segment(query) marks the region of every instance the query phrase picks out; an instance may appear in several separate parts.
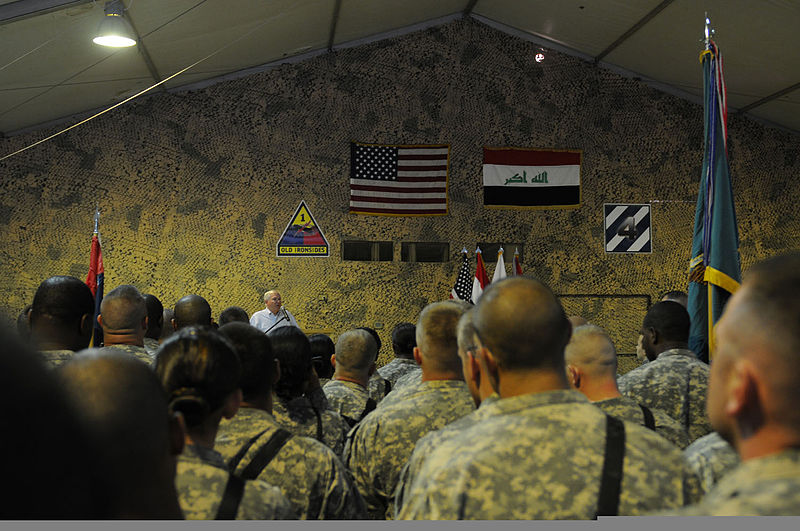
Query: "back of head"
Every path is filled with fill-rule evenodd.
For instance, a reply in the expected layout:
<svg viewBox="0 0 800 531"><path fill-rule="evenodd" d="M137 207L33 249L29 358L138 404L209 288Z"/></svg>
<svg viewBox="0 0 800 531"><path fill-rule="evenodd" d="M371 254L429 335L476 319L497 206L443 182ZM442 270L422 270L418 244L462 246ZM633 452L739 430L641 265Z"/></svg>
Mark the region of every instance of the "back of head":
<svg viewBox="0 0 800 531"><path fill-rule="evenodd" d="M368 327L359 327L356 329L364 330L368 332L372 336L376 343L377 347L377 353L381 353L380 352L382 346L382 342L376 330L372 328Z"/></svg>
<svg viewBox="0 0 800 531"><path fill-rule="evenodd" d="M448 301L430 303L421 311L416 328L416 337L420 355L423 360L423 370L461 374L461 361L458 354L457 329L459 320L465 311L464 306Z"/></svg>
<svg viewBox="0 0 800 531"><path fill-rule="evenodd" d="M396 325L392 331L392 345L395 357L405 359L413 359L413 349L417 346L416 337L416 326L408 322L401 322Z"/></svg>
<svg viewBox="0 0 800 531"><path fill-rule="evenodd" d="M0 520L21 519L93 519L110 517L101 468L96 458L96 447L57 377L42 364L36 353L25 346L5 327L0 327L0 398L3 404L3 412L0 416L0 452L4 457L2 479L3 500L0 506Z"/></svg>
<svg viewBox="0 0 800 531"><path fill-rule="evenodd" d="M240 322L249 324L249 317L247 313L243 308L236 306L231 306L224 309L220 314L218 322L220 326L234 322Z"/></svg>
<svg viewBox="0 0 800 531"><path fill-rule="evenodd" d="M55 276L49 278L40 284L35 294L31 308L30 317L31 335L35 341L40 329L45 327L73 334L77 334L83 316L88 315L90 320L94 313L94 298L88 286L76 278L69 276ZM85 344L81 344L81 349L88 344L89 339L87 335Z"/></svg>
<svg viewBox="0 0 800 531"><path fill-rule="evenodd" d="M473 320L477 334L483 345L491 351L500 367L507 370L519 370L542 369L557 371L564 375L564 349L571 335L571 326L559 301L548 287L540 281L526 277L517 276L504 279L490 285L480 298Z"/></svg>
<svg viewBox="0 0 800 531"><path fill-rule="evenodd" d="M269 337L274 355L279 362L281 374L279 380L276 385L275 392L280 398L289 399L299 396L304 392L305 384L308 379L312 365L311 356L311 346L308 338L299 328L292 326L278 327L269 333Z"/></svg>
<svg viewBox="0 0 800 531"><path fill-rule="evenodd" d="M319 378L331 378L333 374L333 367L331 363L331 357L335 352L335 345L329 336L325 334L312 334L309 338L312 362Z"/></svg>
<svg viewBox="0 0 800 531"><path fill-rule="evenodd" d="M212 321L212 312L209 303L202 297L195 294L191 294L182 298L175 304L174 317L176 324L178 330L188 326L209 326Z"/></svg>
<svg viewBox="0 0 800 531"><path fill-rule="evenodd" d="M147 309L148 325L145 337L156 339L160 337L164 325L163 316L164 307L158 298L151 294L145 294L144 296Z"/></svg>
<svg viewBox="0 0 800 531"><path fill-rule="evenodd" d="M232 344L240 360L242 369L239 387L242 389L244 399L248 401L267 396L271 393L274 370L274 358L270 339L261 331L256 328L241 322L231 322L220 326L219 330Z"/></svg>
<svg viewBox="0 0 800 531"><path fill-rule="evenodd" d="M145 298L136 287L129 285L121 285L107 293L102 300L100 308L104 329L112 331L129 331L139 329L147 314L147 306Z"/></svg>
<svg viewBox="0 0 800 531"><path fill-rule="evenodd" d="M338 337L335 348L336 372L344 371L358 374L363 376L367 375L372 364L375 362L377 354L377 344L372 335L365 330L361 329L353 329L345 332Z"/></svg>
<svg viewBox="0 0 800 531"><path fill-rule="evenodd" d="M649 309L643 321L643 329L653 328L659 333L663 341L669 342L688 343L690 324L689 314L681 304L674 301L663 301L655 304Z"/></svg>
<svg viewBox="0 0 800 531"><path fill-rule="evenodd" d="M681 304L684 308L688 308L688 295L686 292L679 290L671 290L663 294L660 300L663 301L672 301Z"/></svg>
<svg viewBox="0 0 800 531"><path fill-rule="evenodd" d="M476 343L474 321L474 308L463 313L460 319L459 319L456 332L457 336L458 348L464 354L468 351L474 350Z"/></svg>
<svg viewBox="0 0 800 531"><path fill-rule="evenodd" d="M108 481L111 509L115 517L134 518L171 517L171 513L154 513L160 508L146 503L154 493L162 494L173 490L171 485L174 480L174 465L171 460L169 416L166 396L154 372L144 364L115 348L83 350L59 370L60 377L68 394L91 433L100 450L97 455Z"/></svg>
<svg viewBox="0 0 800 531"><path fill-rule="evenodd" d="M187 327L176 332L160 346L156 364L156 371L162 386L167 394L171 411L182 413L188 429L200 426L211 414L223 406L226 398L238 388L241 370L241 365L233 347L223 335L209 327Z"/></svg>
<svg viewBox="0 0 800 531"><path fill-rule="evenodd" d="M591 324L586 324L574 328L570 340L565 349L565 360L567 364L580 368L585 373L595 378L616 378L617 363L616 350L610 337L601 327Z"/></svg>

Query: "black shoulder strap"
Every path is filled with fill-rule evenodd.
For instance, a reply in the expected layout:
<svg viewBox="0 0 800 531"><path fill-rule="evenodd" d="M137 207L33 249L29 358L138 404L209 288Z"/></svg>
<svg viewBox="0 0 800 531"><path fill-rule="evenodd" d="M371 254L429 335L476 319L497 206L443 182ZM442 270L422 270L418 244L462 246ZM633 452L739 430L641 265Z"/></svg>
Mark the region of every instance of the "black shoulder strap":
<svg viewBox="0 0 800 531"><path fill-rule="evenodd" d="M228 467L233 474L241 461L252 446L266 431L266 429L261 431L247 441L240 449L228 462Z"/></svg>
<svg viewBox="0 0 800 531"><path fill-rule="evenodd" d="M324 443L323 436L323 428L322 424L321 413L317 409L317 408L312 405L312 409L316 417L317 432L316 439L320 442Z"/></svg>
<svg viewBox="0 0 800 531"><path fill-rule="evenodd" d="M651 430L655 431L655 422L654 417L651 410L645 406L640 404L640 407L643 413L644 417L645 427Z"/></svg>
<svg viewBox="0 0 800 531"><path fill-rule="evenodd" d="M598 504L597 516L618 516L623 469L623 464L625 449L625 431L623 422L613 417L606 415L607 420L606 433L606 444Z"/></svg>
<svg viewBox="0 0 800 531"><path fill-rule="evenodd" d="M387 379L384 378L385 388L384 396L388 395L391 392L392 386L391 382Z"/></svg>
<svg viewBox="0 0 800 531"><path fill-rule="evenodd" d="M230 472L225 488L215 519L216 520L234 520L242 498L245 484L244 480L231 473Z"/></svg>
<svg viewBox="0 0 800 531"><path fill-rule="evenodd" d="M269 441L258 450L251 461L239 475L242 479L249 480L255 479L261 472L271 461L292 435L289 431L282 428L278 428L269 439Z"/></svg>
<svg viewBox="0 0 800 531"><path fill-rule="evenodd" d="M362 419L369 413L375 409L377 405L376 401L372 398L368 398L364 409L360 417Z"/></svg>

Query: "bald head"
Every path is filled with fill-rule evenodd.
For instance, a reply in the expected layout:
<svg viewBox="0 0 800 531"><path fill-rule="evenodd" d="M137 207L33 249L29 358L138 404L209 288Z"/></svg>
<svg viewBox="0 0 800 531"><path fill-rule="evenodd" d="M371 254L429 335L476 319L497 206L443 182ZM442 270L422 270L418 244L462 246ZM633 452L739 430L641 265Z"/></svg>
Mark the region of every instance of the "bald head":
<svg viewBox="0 0 800 531"><path fill-rule="evenodd" d="M586 324L575 328L570 340L565 349L565 360L567 364L580 368L583 372L595 378L616 378L617 362L616 351L612 340L604 330L596 325Z"/></svg>
<svg viewBox="0 0 800 531"><path fill-rule="evenodd" d="M570 337L571 326L560 303L548 287L539 281L525 277L511 277L492 284L483 294L475 310L474 323L478 335L484 346L491 351L499 367L509 371L545 368L564 372L564 349Z"/></svg>
<svg viewBox="0 0 800 531"><path fill-rule="evenodd" d="M100 309L104 332L108 331L112 332L133 331L143 327L147 311L147 305L144 297L137 288L131 285L122 285L112 290L104 296Z"/></svg>
<svg viewBox="0 0 800 531"><path fill-rule="evenodd" d="M29 317L31 338L42 348L79 350L88 346L94 322L94 297L86 284L71 276L55 276L49 278L40 284L34 297Z"/></svg>
<svg viewBox="0 0 800 531"><path fill-rule="evenodd" d="M416 335L420 356L423 360L422 367L424 372L428 370L461 374L461 361L458 355L457 326L460 318L465 311L465 306L449 301L430 303L422 311L417 322Z"/></svg>
<svg viewBox="0 0 800 531"><path fill-rule="evenodd" d="M361 329L356 329L345 332L338 337L335 348L336 372L343 370L347 372L352 372L360 374L366 374L375 361L377 353L377 345L371 334L365 330Z"/></svg>
<svg viewBox="0 0 800 531"><path fill-rule="evenodd" d="M212 312L209 303L202 297L195 294L191 294L182 298L175 304L174 315L174 326L176 330L191 326L207 326L211 325L212 317Z"/></svg>

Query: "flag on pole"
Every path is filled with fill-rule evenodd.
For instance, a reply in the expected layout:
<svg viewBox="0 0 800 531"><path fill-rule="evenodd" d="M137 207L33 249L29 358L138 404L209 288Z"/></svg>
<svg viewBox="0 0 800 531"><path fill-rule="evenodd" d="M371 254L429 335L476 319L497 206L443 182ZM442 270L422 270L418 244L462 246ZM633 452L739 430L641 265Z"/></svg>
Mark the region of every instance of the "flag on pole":
<svg viewBox="0 0 800 531"><path fill-rule="evenodd" d="M476 257L477 263L475 275L472 288L472 303L476 305L485 288L490 282L488 277L480 248L476 248Z"/></svg>
<svg viewBox="0 0 800 531"><path fill-rule="evenodd" d="M514 252L512 271L512 276L522 276L522 271L519 259L519 255L518 248L515 248L515 254Z"/></svg>
<svg viewBox="0 0 800 531"><path fill-rule="evenodd" d="M466 247L462 251L462 263L454 286L451 292L450 297L451 299L460 300L471 302L471 296L472 294L470 281L471 277L470 268L468 260Z"/></svg>
<svg viewBox="0 0 800 531"><path fill-rule="evenodd" d="M502 247L498 251L497 261L492 280L494 282L501 280L507 277L504 260L504 251Z"/></svg>
<svg viewBox="0 0 800 531"><path fill-rule="evenodd" d="M103 334L102 329L96 319L100 313L100 305L103 299L104 283L104 270L101 246L98 229L99 221L99 211L95 212L95 229L91 240L90 259L90 265L86 280L86 283L95 299L95 307L93 319L93 335L89 346L99 347L102 343L103 339Z"/></svg>
<svg viewBox="0 0 800 531"><path fill-rule="evenodd" d="M695 218L694 234L689 269L688 309L691 320L689 347L702 359L709 359L714 349L713 327L720 317L726 301L739 287L741 280L739 241L727 154L727 123L726 92L724 80L722 54L709 37L706 49L701 54L700 59L703 65L704 85L704 112L705 148Z"/></svg>
<svg viewBox="0 0 800 531"><path fill-rule="evenodd" d="M449 145L384 145L351 143L350 213L381 215L412 216L425 215L446 215L448 210L447 195Z"/></svg>

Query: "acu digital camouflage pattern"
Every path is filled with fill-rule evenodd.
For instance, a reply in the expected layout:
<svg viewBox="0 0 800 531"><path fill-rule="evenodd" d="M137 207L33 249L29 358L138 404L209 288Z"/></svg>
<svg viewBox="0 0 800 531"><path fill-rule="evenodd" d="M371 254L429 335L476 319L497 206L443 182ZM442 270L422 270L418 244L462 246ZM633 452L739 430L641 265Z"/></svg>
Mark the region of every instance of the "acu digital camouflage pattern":
<svg viewBox="0 0 800 531"><path fill-rule="evenodd" d="M157 352L160 345L158 339L156 339L145 337L143 340L145 350L146 350L152 361L155 361Z"/></svg>
<svg viewBox="0 0 800 531"><path fill-rule="evenodd" d="M376 409L395 404L404 400L416 393L418 389L422 384L422 370L412 370L404 376L399 378L389 394L377 405Z"/></svg>
<svg viewBox="0 0 800 531"><path fill-rule="evenodd" d="M607 416L577 391L558 390L499 399L487 405L486 417L443 442L426 458L409 491L399 517L405 519L589 519L596 516L605 447ZM646 428L625 421L625 448L619 508L619 515L636 515L662 508L676 508L699 499L698 481L689 471L678 448Z"/></svg>
<svg viewBox="0 0 800 531"><path fill-rule="evenodd" d="M347 465L352 472L356 486L364 498L371 517L381 519L393 517L393 495L401 469L411 454L417 441L431 430L436 430L474 410L474 403L465 382L454 380L435 380L423 382L412 395L403 400L376 410L367 415L349 436L345 452Z"/></svg>
<svg viewBox="0 0 800 531"><path fill-rule="evenodd" d="M422 372L421 367L417 366L417 368L409 370L407 373L397 379L397 380L393 386L393 390L402 388L408 385L412 385L421 382L422 376Z"/></svg>
<svg viewBox="0 0 800 531"><path fill-rule="evenodd" d="M56 367L72 359L74 355L74 351L66 349L61 349L59 350L51 350L39 351L39 353L46 364L51 367Z"/></svg>
<svg viewBox="0 0 800 531"><path fill-rule="evenodd" d="M290 400L285 400L273 394L273 416L280 425L295 434L319 440L318 435L317 413L319 413L322 427L322 442L327 446L339 457L343 456L346 435L349 427L343 418L336 412L328 409L321 410L315 408L307 397L303 396L297 397Z"/></svg>
<svg viewBox="0 0 800 531"><path fill-rule="evenodd" d="M639 404L635 401L627 397L618 397L591 403L613 417L645 426L644 414ZM687 433L678 421L669 416L666 412L657 408L649 407L655 422L655 432L682 449L686 448L690 443Z"/></svg>
<svg viewBox="0 0 800 531"><path fill-rule="evenodd" d="M790 449L779 453L746 461L724 476L699 504L671 513L682 516L698 516L702 515L725 516L753 515L796 516L800 514L800 449Z"/></svg>
<svg viewBox="0 0 800 531"><path fill-rule="evenodd" d="M178 459L175 483L180 505L186 518L192 520L213 520L217 513L229 476L229 472L221 455L213 450L193 445L187 445ZM246 481L241 501L236 514L236 520L281 520L296 519L289 502L279 489L260 480Z"/></svg>
<svg viewBox="0 0 800 531"><path fill-rule="evenodd" d="M142 346L123 344L115 344L113 345L105 345L105 347L118 349L126 353L131 355L150 366L153 364L153 360L147 352L145 348Z"/></svg>
<svg viewBox="0 0 800 531"><path fill-rule="evenodd" d="M448 424L442 428L428 433L417 442L411 455L401 471L395 488L394 497L393 517L397 518L399 513L403 506L408 491L428 455L441 445L443 441L455 436L460 432L472 426L491 415L492 411L487 405L500 398L496 393L482 401L480 406L470 413Z"/></svg>
<svg viewBox="0 0 800 531"><path fill-rule="evenodd" d="M697 359L692 351L684 349L672 349L663 352L653 361L627 373L618 379L618 385L621 393L648 407L662 409L684 426L691 442L713 430L706 414L706 402L709 374L709 365Z"/></svg>
<svg viewBox="0 0 800 531"><path fill-rule="evenodd" d="M354 382L339 380L332 380L325 385L323 389L332 410L337 412L343 417L347 417L353 421L357 422L361 420L369 398L368 390L362 386Z"/></svg>
<svg viewBox="0 0 800 531"><path fill-rule="evenodd" d="M704 492L709 492L718 480L742 462L733 447L716 432L712 432L698 439L684 450L684 456L689 466L699 478Z"/></svg>
<svg viewBox="0 0 800 531"><path fill-rule="evenodd" d="M258 479L278 487L290 502L296 515L301 519L359 519L364 517L364 505L354 488L340 459L326 445L307 437L293 436L285 443L272 460L258 475ZM265 445L280 426L270 414L262 410L243 406L232 419L222 421L217 435L215 447L228 464L241 448L260 432L265 431L250 448L236 468L236 472L242 472L261 448Z"/></svg>
<svg viewBox="0 0 800 531"><path fill-rule="evenodd" d="M396 383L398 379L414 369L419 369L419 366L414 359L396 358L377 370L378 374L383 378L389 381L394 389Z"/></svg>
<svg viewBox="0 0 800 531"><path fill-rule="evenodd" d="M376 403L380 403L383 398L387 395L387 389L386 382L377 371L370 377L367 388L370 399L371 397ZM391 389L391 383L390 385L390 391Z"/></svg>

